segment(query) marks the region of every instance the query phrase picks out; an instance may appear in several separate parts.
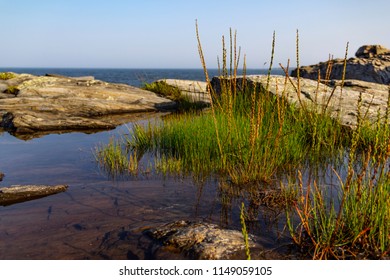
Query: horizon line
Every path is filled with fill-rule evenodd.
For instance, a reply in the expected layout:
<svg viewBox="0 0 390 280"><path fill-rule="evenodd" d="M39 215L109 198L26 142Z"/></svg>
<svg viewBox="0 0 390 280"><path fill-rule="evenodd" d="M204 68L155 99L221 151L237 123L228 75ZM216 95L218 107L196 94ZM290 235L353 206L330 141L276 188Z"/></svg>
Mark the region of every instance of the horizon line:
<svg viewBox="0 0 390 280"><path fill-rule="evenodd" d="M41 66L37 67L29 66L0 66L0 69L80 69L91 70L95 69L114 70L183 70L181 69L190 70L203 70L202 66L197 68L195 67L74 67L52 66L45 67ZM269 68L263 68L249 67L245 69L248 70L269 70ZM215 67L211 67L206 70L219 70L219 68ZM274 67L270 70L281 69L278 67ZM244 70L241 68L237 69L240 70ZM290 69L292 69L291 66Z"/></svg>

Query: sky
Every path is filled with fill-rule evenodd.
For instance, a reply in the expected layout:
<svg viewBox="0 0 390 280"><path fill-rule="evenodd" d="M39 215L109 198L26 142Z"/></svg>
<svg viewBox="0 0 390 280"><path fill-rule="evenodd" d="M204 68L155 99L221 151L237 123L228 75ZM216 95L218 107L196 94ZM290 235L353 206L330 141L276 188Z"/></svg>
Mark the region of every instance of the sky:
<svg viewBox="0 0 390 280"><path fill-rule="evenodd" d="M330 54L340 58L344 57L347 42L349 42L349 57L353 56L359 46L367 44L380 44L390 48L390 22L388 14L390 7L390 0L380 0L365 1L359 0L330 0L326 1L306 0L268 0L196 0L190 1L175 0L0 0L0 67L52 67L105 68L201 68L195 31L195 21L197 20L203 49L208 68L217 68L217 56L221 57L222 36L229 37L229 28L237 32L237 45L241 47L241 56L245 54L248 68L267 68L271 54L272 37L274 30L276 35L274 66L278 67L279 62L286 66L287 59L291 59L291 66L296 65L296 31L299 30L299 49L301 65L313 64L327 60Z"/></svg>

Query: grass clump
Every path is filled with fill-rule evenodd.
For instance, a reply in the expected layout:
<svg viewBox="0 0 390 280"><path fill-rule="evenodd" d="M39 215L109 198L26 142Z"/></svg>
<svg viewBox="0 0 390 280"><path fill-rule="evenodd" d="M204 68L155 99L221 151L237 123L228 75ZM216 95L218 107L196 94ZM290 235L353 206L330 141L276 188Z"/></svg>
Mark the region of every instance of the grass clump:
<svg viewBox="0 0 390 280"><path fill-rule="evenodd" d="M182 97L181 91L176 87L169 85L164 81L158 81L150 83L145 83L142 88L146 90L151 91L155 93L171 99L177 101Z"/></svg>
<svg viewBox="0 0 390 280"><path fill-rule="evenodd" d="M103 169L110 177L115 178L124 174L137 175L138 171L138 161L137 152L131 153L125 150L124 142L120 139L113 139L113 137L107 145L101 145L95 148L94 156L96 160Z"/></svg>
<svg viewBox="0 0 390 280"><path fill-rule="evenodd" d="M7 80L15 78L17 76L14 73L10 72L0 72L0 80Z"/></svg>
<svg viewBox="0 0 390 280"><path fill-rule="evenodd" d="M8 86L6 90L5 89L5 93L12 94L16 96L19 92L19 90L17 86Z"/></svg>

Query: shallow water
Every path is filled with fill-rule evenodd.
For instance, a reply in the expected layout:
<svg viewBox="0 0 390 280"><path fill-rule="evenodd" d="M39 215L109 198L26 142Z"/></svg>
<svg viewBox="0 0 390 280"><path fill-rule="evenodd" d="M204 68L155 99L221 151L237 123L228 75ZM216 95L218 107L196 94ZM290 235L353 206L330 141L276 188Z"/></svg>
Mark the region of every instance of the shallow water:
<svg viewBox="0 0 390 280"><path fill-rule="evenodd" d="M137 247L142 229L182 219L210 221L227 227L239 229L239 209L240 197L233 198L228 204L222 198L217 181L211 180L202 184L197 184L191 179L165 179L156 175L146 175L141 178L129 178L121 180L112 180L99 170L93 155L94 147L100 143L107 143L111 137L128 132L128 126L122 126L112 131L93 134L73 133L57 135L49 135L27 141L20 140L6 133L0 135L0 169L5 175L0 187L18 184L66 184L70 186L66 192L31 201L0 208L0 259L78 259L127 258L128 250L104 243L108 233L127 229L133 232L128 247ZM269 222L278 215L264 211L253 223L252 232L261 231L263 246L270 249L274 247L280 230L278 222ZM138 258L143 258L142 253L138 253ZM163 256L169 258L174 256Z"/></svg>

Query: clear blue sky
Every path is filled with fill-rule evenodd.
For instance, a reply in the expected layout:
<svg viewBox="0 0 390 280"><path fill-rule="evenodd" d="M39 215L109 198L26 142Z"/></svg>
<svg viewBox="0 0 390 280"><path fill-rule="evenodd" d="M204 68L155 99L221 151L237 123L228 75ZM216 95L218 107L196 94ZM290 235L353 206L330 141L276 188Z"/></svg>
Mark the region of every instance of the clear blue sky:
<svg viewBox="0 0 390 280"><path fill-rule="evenodd" d="M249 68L261 68L270 59L272 34L276 30L276 50L275 63L285 63L289 57L295 62L295 42L296 28L300 33L301 64L311 64L326 60L330 53L337 57L343 57L346 43L350 42L349 56L353 56L358 47L364 44L382 44L390 49L390 0L361 1L343 0L316 1L290 0L282 1L268 0L196 0L190 1L176 0L0 0L0 67L85 67L140 68L200 68L195 31L195 19L198 20L205 55L209 67L216 67L217 55L221 55L221 35L228 36L230 27L238 31L238 43L247 57Z"/></svg>

